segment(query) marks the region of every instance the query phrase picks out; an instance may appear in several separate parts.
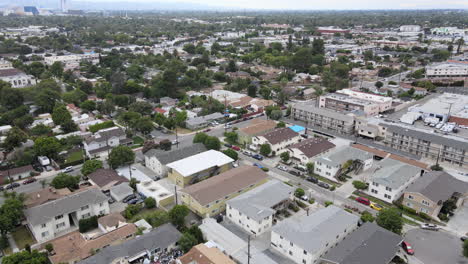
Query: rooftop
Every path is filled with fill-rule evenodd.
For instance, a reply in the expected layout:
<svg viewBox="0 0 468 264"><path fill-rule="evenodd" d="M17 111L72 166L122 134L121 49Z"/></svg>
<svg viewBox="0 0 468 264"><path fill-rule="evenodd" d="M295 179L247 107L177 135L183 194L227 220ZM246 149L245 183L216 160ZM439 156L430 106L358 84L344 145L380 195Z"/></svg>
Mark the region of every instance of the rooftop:
<svg viewBox="0 0 468 264"><path fill-rule="evenodd" d="M348 122L346 123L351 123L354 121L354 117L350 115L344 114L340 112L329 109L317 107L309 103L310 104L296 103L298 104L294 104L293 109L295 109L323 116L341 121Z"/></svg>
<svg viewBox="0 0 468 264"><path fill-rule="evenodd" d="M283 127L285 128L278 128L270 132L260 135L261 136L267 139L269 143L274 145L279 143L299 136L300 135L296 132L287 127Z"/></svg>
<svg viewBox="0 0 468 264"><path fill-rule="evenodd" d="M335 150L329 155L325 157L322 157L318 159L319 161L333 166L337 166L340 165L349 160L355 160L357 159L362 161L372 159L373 155L370 153L359 149L353 148L349 146L345 146Z"/></svg>
<svg viewBox="0 0 468 264"><path fill-rule="evenodd" d="M214 150L210 150L203 152L168 164L167 163L167 167L175 170L183 176L186 177L213 167L219 167L230 163L234 161L233 159L218 151Z"/></svg>
<svg viewBox="0 0 468 264"><path fill-rule="evenodd" d="M217 248L213 247L209 247L204 244L200 244L195 246L188 252L184 255L179 258L180 264L234 264L236 263L224 254Z"/></svg>
<svg viewBox="0 0 468 264"><path fill-rule="evenodd" d="M205 146L201 143L197 143L181 148L173 149L169 151L165 151L160 149L152 149L146 152L144 156L151 157L156 157L161 164L167 164L179 160L184 159L193 155L198 154L207 150Z"/></svg>
<svg viewBox="0 0 468 264"><path fill-rule="evenodd" d="M449 174L445 172L439 171L435 171L431 172L428 172L424 174L413 183L408 188L405 192L410 192L419 193L430 199L434 202L445 201L449 199L454 193L458 193L463 194L468 193L468 182L464 182L457 179Z"/></svg>
<svg viewBox="0 0 468 264"><path fill-rule="evenodd" d="M123 182L128 182L128 181L125 177L119 176L117 172L114 170L110 169L106 169L100 168L95 171L87 176L93 182L98 186L101 188L108 186L109 184L116 185L117 185Z"/></svg>
<svg viewBox="0 0 468 264"><path fill-rule="evenodd" d="M390 187L394 189L398 189L406 183L412 178L416 175L421 172L422 169L393 159L386 158L375 164L376 169L375 170L372 177L372 181L384 185L382 186Z"/></svg>
<svg viewBox="0 0 468 264"><path fill-rule="evenodd" d="M239 131L251 136L255 136L269 131L275 128L277 124L276 123L276 122L272 120L252 119L249 124L249 126L239 129Z"/></svg>
<svg viewBox="0 0 468 264"><path fill-rule="evenodd" d="M327 139L323 138L310 138L303 141L290 146L289 149L297 148L309 158L313 157L317 155L335 147L336 145L328 141Z"/></svg>
<svg viewBox="0 0 468 264"><path fill-rule="evenodd" d="M26 199L24 203L27 208L34 207L41 204L54 200L58 199L60 198L71 194L71 192L68 188L56 189L51 187L49 188L44 188L38 191L29 193L26 194Z"/></svg>

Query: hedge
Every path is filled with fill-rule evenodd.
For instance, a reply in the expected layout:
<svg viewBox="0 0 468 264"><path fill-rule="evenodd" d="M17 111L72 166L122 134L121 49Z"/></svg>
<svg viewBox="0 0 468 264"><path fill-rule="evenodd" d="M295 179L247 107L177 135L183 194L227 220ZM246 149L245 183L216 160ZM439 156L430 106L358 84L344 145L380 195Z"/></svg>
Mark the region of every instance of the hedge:
<svg viewBox="0 0 468 264"><path fill-rule="evenodd" d="M109 127L114 127L115 125L113 121L106 121L101 123L89 126L89 131L93 133L94 133L102 129L111 128Z"/></svg>
<svg viewBox="0 0 468 264"><path fill-rule="evenodd" d="M97 216L93 216L85 219L80 219L79 222L79 232L82 233L83 233L98 227L98 218Z"/></svg>

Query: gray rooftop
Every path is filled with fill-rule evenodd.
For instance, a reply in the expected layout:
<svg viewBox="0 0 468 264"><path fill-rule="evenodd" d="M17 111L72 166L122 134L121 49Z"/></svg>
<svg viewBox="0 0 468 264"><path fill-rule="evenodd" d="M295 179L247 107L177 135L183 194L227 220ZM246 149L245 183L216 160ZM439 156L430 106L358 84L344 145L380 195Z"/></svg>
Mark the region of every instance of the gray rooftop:
<svg viewBox="0 0 468 264"><path fill-rule="evenodd" d="M321 108L317 107L310 103L306 104L301 103L293 104L293 108L296 109L308 112L312 112L312 113L327 117L346 122L352 122L354 121L354 117L349 115L344 114L336 111L324 108Z"/></svg>
<svg viewBox="0 0 468 264"><path fill-rule="evenodd" d="M165 151L160 149L152 149L146 152L144 156L151 157L156 157L160 163L165 165L178 160L186 158L193 155L198 154L207 150L205 146L201 143L196 143L185 147L176 149L173 149L169 151Z"/></svg>
<svg viewBox="0 0 468 264"><path fill-rule="evenodd" d="M323 260L339 264L386 264L390 262L396 254L403 239L401 236L391 232L373 223L365 223L365 224L349 235L335 247L322 257Z"/></svg>
<svg viewBox="0 0 468 264"><path fill-rule="evenodd" d="M34 226L45 223L49 221L56 216L64 214L68 214L78 210L83 206L88 205L104 202L108 200L108 197L102 193L98 188L94 188L83 191L77 192L72 194L53 201L30 208L25 211L25 215L29 223Z"/></svg>
<svg viewBox="0 0 468 264"><path fill-rule="evenodd" d="M125 182L111 187L110 190L113 193L117 195L128 194L129 192L133 193L134 190L131 188L127 182Z"/></svg>
<svg viewBox="0 0 468 264"><path fill-rule="evenodd" d="M224 115L220 113L214 113L204 116L197 117L190 119L187 120L186 123L193 126L193 125L197 125L202 124L213 121L214 120L220 119L224 117Z"/></svg>
<svg viewBox="0 0 468 264"><path fill-rule="evenodd" d="M336 239L336 236L343 233L346 228L348 230L357 226L359 217L343 210L333 205L329 206L309 215L310 216L305 215L300 218L290 218L276 225L272 230L289 241L292 242L308 252L315 252L321 248L325 243L335 243Z"/></svg>
<svg viewBox="0 0 468 264"><path fill-rule="evenodd" d="M434 202L445 201L449 199L454 193L464 194L468 192L468 182L464 182L457 179L446 172L436 171L425 173L422 177L418 178L414 183L409 186L406 192L412 192L419 193L430 199Z"/></svg>
<svg viewBox="0 0 468 264"><path fill-rule="evenodd" d="M259 221L274 214L276 211L270 208L289 198L294 191L294 188L278 180L270 180L270 181L227 202L227 204L235 208L239 211L248 216L256 221Z"/></svg>
<svg viewBox="0 0 468 264"><path fill-rule="evenodd" d="M371 159L373 159L373 154L359 149L348 146L347 146L336 149L332 153L325 157L320 157L320 158L316 160L332 166L338 166L344 163L349 160L359 160L363 161Z"/></svg>
<svg viewBox="0 0 468 264"><path fill-rule="evenodd" d="M374 173L372 177L372 181L380 184L387 187L391 187L393 189L398 189L416 175L420 173L422 169L394 159L387 158L380 161L377 165L377 169Z"/></svg>
<svg viewBox="0 0 468 264"><path fill-rule="evenodd" d="M148 250L153 250L157 248L164 249L178 241L182 234L171 224L165 224L148 233L142 235L134 239L127 241L122 244L101 249L98 253L86 259L79 262L81 264L95 264L112 263L113 260L125 257L133 257Z"/></svg>

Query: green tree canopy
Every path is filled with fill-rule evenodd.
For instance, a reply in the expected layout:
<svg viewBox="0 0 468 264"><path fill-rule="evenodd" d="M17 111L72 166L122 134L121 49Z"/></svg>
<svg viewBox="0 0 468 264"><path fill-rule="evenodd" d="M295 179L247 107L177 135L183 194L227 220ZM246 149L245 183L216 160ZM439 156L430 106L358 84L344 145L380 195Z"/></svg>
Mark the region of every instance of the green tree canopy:
<svg viewBox="0 0 468 264"><path fill-rule="evenodd" d="M398 209L394 208L385 208L380 211L377 216L376 223L380 226L388 230L398 234L401 234L402 229L403 225L403 220Z"/></svg>
<svg viewBox="0 0 468 264"><path fill-rule="evenodd" d="M189 213L189 208L185 205L175 205L169 212L169 216L171 223L175 225L179 230L185 226L185 218Z"/></svg>
<svg viewBox="0 0 468 264"><path fill-rule="evenodd" d="M234 160L238 160L238 154L235 150L231 149L227 149L223 151L223 153Z"/></svg>
<svg viewBox="0 0 468 264"><path fill-rule="evenodd" d="M135 158L135 154L131 148L127 146L124 146L120 145L112 149L112 150L109 155L108 162L111 168L115 169L116 168L123 165L133 163Z"/></svg>
<svg viewBox="0 0 468 264"><path fill-rule="evenodd" d="M16 148L17 147L21 146L22 144L23 143L27 141L27 135L20 129L16 127L13 127L6 135L6 137L3 143L2 142L2 147L9 152Z"/></svg>
<svg viewBox="0 0 468 264"><path fill-rule="evenodd" d="M268 144L262 144L260 147L260 154L262 154L264 156L268 156L271 152L271 146Z"/></svg>
<svg viewBox="0 0 468 264"><path fill-rule="evenodd" d="M47 137L43 136L38 138L34 141L34 150L37 156L46 156L53 159L57 158L59 151L60 153L61 145L58 139L54 137Z"/></svg>
<svg viewBox="0 0 468 264"><path fill-rule="evenodd" d="M75 190L79 188L78 184L80 180L80 176L72 176L68 174L64 173L60 173L51 181L50 185L57 189L66 188L68 188L72 190Z"/></svg>
<svg viewBox="0 0 468 264"><path fill-rule="evenodd" d="M24 251L17 252L12 254L8 256L3 257L2 262L4 264L48 264L50 263L46 253L41 253L37 250L33 250L30 252L26 250L22 250Z"/></svg>
<svg viewBox="0 0 468 264"><path fill-rule="evenodd" d="M102 161L98 160L88 160L86 161L85 161L81 169L81 173L85 176L86 176L96 171L97 169L102 168L103 168L103 164Z"/></svg>

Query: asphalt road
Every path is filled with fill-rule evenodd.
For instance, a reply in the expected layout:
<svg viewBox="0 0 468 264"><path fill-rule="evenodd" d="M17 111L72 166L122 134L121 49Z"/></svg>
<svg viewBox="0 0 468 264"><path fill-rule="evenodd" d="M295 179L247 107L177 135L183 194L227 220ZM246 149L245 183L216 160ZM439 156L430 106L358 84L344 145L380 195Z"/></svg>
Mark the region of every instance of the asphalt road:
<svg viewBox="0 0 468 264"><path fill-rule="evenodd" d="M416 254L408 259L415 258L425 264L468 264L468 258L464 258L462 255L462 243L459 237L457 237L445 231L435 231L425 230L418 228L407 231L405 237L405 241L409 242L413 247ZM417 261L413 262L408 263L417 263Z"/></svg>

